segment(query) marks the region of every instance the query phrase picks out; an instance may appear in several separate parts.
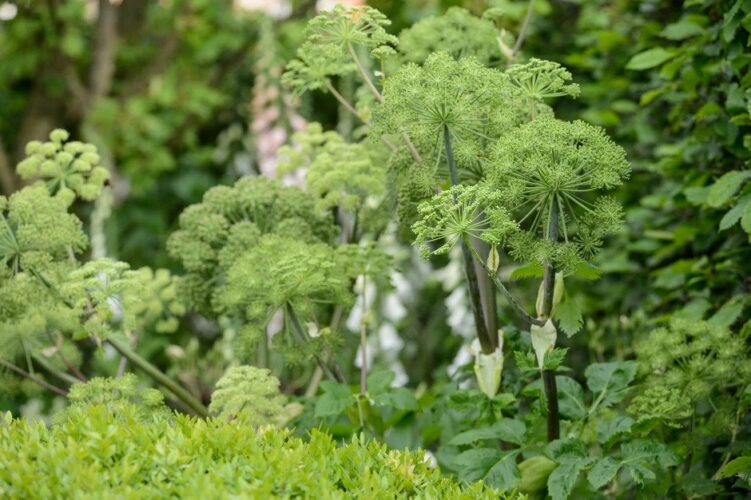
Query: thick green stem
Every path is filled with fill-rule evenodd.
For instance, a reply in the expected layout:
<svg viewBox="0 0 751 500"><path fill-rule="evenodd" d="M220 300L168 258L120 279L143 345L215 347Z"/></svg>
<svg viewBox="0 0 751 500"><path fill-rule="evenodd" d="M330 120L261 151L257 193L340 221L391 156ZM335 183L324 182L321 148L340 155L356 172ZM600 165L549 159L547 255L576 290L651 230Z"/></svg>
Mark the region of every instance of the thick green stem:
<svg viewBox="0 0 751 500"><path fill-rule="evenodd" d="M468 244L463 240L461 244L465 273L467 280L469 290L471 306L476 327L477 335L483 352L487 354L491 353L497 348L497 340L494 335L490 335L484 313L481 292L477 275L473 260L473 256ZM452 143L448 127L444 126L444 143L448 166L450 179L453 186L458 185L458 175L453 153ZM456 203L456 198L454 195L454 200Z"/></svg>
<svg viewBox="0 0 751 500"><path fill-rule="evenodd" d="M65 372L62 372L56 369L42 356L38 354L32 354L31 356L35 362L39 365L46 371L60 380L68 384L74 384L82 381L75 377Z"/></svg>
<svg viewBox="0 0 751 500"><path fill-rule="evenodd" d="M516 299L500 280L495 273L490 270L475 248L467 238L465 242L472 252L477 261L487 273L491 281L506 299L508 302L517 313L523 319L531 324L540 326L544 325L545 321L535 318L526 312L524 308Z"/></svg>
<svg viewBox="0 0 751 500"><path fill-rule="evenodd" d="M543 370L542 375L544 388L548 407L547 426L548 441L552 441L560 437L559 409L558 405L557 386L555 378L555 372L551 370ZM543 287L543 294L542 309L540 319L547 321L552 315L556 270L551 262L547 261L544 266ZM546 239L553 241L557 241L558 237L558 206L556 201L557 195L554 195L551 200L549 211L548 223L546 233Z"/></svg>
<svg viewBox="0 0 751 500"><path fill-rule="evenodd" d="M175 396L199 416L203 417L207 417L209 413L207 409L202 403L186 390L145 359L132 350L127 344L118 339L111 338L106 341L108 343L124 357L147 374L155 381L170 391Z"/></svg>

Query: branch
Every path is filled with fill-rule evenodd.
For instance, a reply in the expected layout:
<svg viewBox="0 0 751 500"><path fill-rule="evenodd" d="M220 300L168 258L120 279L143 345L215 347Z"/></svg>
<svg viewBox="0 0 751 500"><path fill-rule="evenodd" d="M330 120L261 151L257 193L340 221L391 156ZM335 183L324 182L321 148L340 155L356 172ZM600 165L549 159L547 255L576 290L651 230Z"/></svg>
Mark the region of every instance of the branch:
<svg viewBox="0 0 751 500"><path fill-rule="evenodd" d="M14 169L12 167L8 154L5 150L1 138L0 140L0 183L2 186L2 193L8 195L14 192L18 188L19 180L15 173Z"/></svg>
<svg viewBox="0 0 751 500"><path fill-rule="evenodd" d="M95 48L92 61L89 86L90 92L90 99L89 108L98 99L108 94L110 90L115 70L115 53L117 45L117 5L107 0L98 0L98 19L95 38Z"/></svg>
<svg viewBox="0 0 751 500"><path fill-rule="evenodd" d="M0 365L36 383L42 387L55 393L65 397L68 394L66 390L51 384L35 376L13 364L1 358L0 359Z"/></svg>
<svg viewBox="0 0 751 500"><path fill-rule="evenodd" d="M467 279L470 297L470 301L476 328L478 339L485 354L491 353L497 348L497 337L489 333L485 317L476 269L475 268L471 251L467 243L463 240L461 245L465 274ZM457 168L454 159L452 144L449 130L447 126L444 126L444 145L449 169L449 173L452 186L458 185L458 177ZM456 197L454 194L454 203L456 203Z"/></svg>
<svg viewBox="0 0 751 500"><path fill-rule="evenodd" d="M475 248L471 243L467 237L465 237L465 242L471 250L475 258L482 267L488 274L491 280L516 312L526 321L537 326L541 326L545 324L545 321L540 319L535 318L526 312L524 308L516 299L500 280L496 274L490 270Z"/></svg>
<svg viewBox="0 0 751 500"><path fill-rule="evenodd" d="M511 60L517 55L521 48L523 44L534 10L534 0L529 0L527 11L521 27L520 32L518 36L515 44L512 51L511 56Z"/></svg>
<svg viewBox="0 0 751 500"><path fill-rule="evenodd" d="M555 377L555 372L551 370L543 370L542 375L545 393L548 405L547 427L548 441L552 441L560 438L560 428L557 389ZM542 310L539 318L543 320L548 320L552 315L556 271L549 259L544 265ZM558 220L559 218L557 200L557 195L553 195L550 206L547 229L545 237L551 241L558 241Z"/></svg>
<svg viewBox="0 0 751 500"><path fill-rule="evenodd" d="M110 338L106 342L108 343L124 357L147 374L159 384L167 389L194 412L201 417L208 417L208 410L202 403L186 390L145 359L130 349L130 347L118 339Z"/></svg>

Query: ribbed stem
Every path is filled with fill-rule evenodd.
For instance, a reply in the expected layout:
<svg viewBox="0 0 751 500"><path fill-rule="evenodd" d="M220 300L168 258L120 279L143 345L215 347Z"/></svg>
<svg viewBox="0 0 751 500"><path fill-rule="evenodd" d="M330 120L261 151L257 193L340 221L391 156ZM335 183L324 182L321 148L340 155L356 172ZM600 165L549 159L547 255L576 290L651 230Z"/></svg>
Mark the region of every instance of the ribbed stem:
<svg viewBox="0 0 751 500"><path fill-rule="evenodd" d="M496 349L497 345L495 337L489 334L482 303L482 298L478 278L474 264L472 252L469 247L466 241L462 240L461 244L465 273L468 285L471 305L478 338L483 352L487 354L491 353ZM453 153L452 141L448 127L444 125L444 143L450 179L453 187L458 185L458 175ZM454 202L456 202L456 196L454 196Z"/></svg>
<svg viewBox="0 0 751 500"><path fill-rule="evenodd" d="M551 370L543 370L542 377L548 407L547 426L548 441L552 441L560 437L559 408L558 404L557 387L555 376L555 372ZM551 262L546 262L544 266L543 287L543 298L541 319L545 320L549 319L552 315L556 271ZM554 195L551 200L546 235L546 239L553 241L557 241L558 237L558 215L557 195Z"/></svg>
<svg viewBox="0 0 751 500"><path fill-rule="evenodd" d="M202 403L186 390L145 359L130 349L128 345L118 339L111 338L106 341L124 357L147 374L155 381L167 389L200 417L208 417L208 410Z"/></svg>

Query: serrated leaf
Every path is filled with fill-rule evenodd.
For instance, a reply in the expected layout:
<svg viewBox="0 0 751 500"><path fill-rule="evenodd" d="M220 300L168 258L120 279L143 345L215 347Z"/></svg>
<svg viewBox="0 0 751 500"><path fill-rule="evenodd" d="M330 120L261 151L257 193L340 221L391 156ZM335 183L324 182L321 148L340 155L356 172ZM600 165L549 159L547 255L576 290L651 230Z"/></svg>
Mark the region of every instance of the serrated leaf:
<svg viewBox="0 0 751 500"><path fill-rule="evenodd" d="M513 451L504 454L490 469L484 479L487 484L503 492L516 488L519 484L521 480L520 473L516 460L519 451Z"/></svg>
<svg viewBox="0 0 751 500"><path fill-rule="evenodd" d="M555 317L561 330L569 337L575 335L581 328L583 324L583 318L581 310L577 302L574 299L568 298L556 308Z"/></svg>
<svg viewBox="0 0 751 500"><path fill-rule="evenodd" d="M656 441L645 439L638 439L621 445L621 459L607 457L598 461L592 468L588 475L588 480L593 487L598 489L611 482L621 468L625 468L635 482L641 485L648 479L654 479L656 475L652 468L657 467L666 468L680 463L679 457L663 444Z"/></svg>
<svg viewBox="0 0 751 500"><path fill-rule="evenodd" d="M552 472L548 478L548 492L553 500L566 500L570 495L579 477L581 471L590 461L586 458L582 458L574 462L564 463L560 465Z"/></svg>
<svg viewBox="0 0 751 500"><path fill-rule="evenodd" d="M585 376L587 380L587 384L591 391L596 394L596 403L603 407L607 407L622 400L625 396L629 385L635 377L637 366L636 361L626 361L622 362L598 363L589 365L585 371Z"/></svg>
<svg viewBox="0 0 751 500"><path fill-rule="evenodd" d="M559 368L563 362L568 351L568 348L555 348L551 350L546 352L545 355L543 365L543 369L548 370L555 370Z"/></svg>
<svg viewBox="0 0 751 500"><path fill-rule="evenodd" d="M578 264L574 273L575 277L591 281L597 280L602 276L602 271L598 268L592 264L588 262L583 262Z"/></svg>
<svg viewBox="0 0 751 500"><path fill-rule="evenodd" d="M479 448L465 451L454 458L453 465L458 469L460 477L468 481L483 480L492 486L502 491L506 491L515 488L520 483L520 475L516 461L519 450L506 452L493 448Z"/></svg>
<svg viewBox="0 0 751 500"><path fill-rule="evenodd" d="M664 63L674 57L675 53L660 47L656 47L640 53L632 57L626 65L626 69L635 70L642 70L649 69Z"/></svg>
<svg viewBox="0 0 751 500"><path fill-rule="evenodd" d="M470 444L480 440L493 439L498 439L519 445L523 444L526 431L526 426L522 421L504 418L491 426L467 431L461 433L455 436L449 442L450 445L457 446Z"/></svg>
<svg viewBox="0 0 751 500"><path fill-rule="evenodd" d="M511 273L508 280L515 281L520 279L529 278L539 278L543 276L543 269L542 265L536 262L526 264L516 268Z"/></svg>
<svg viewBox="0 0 751 500"><path fill-rule="evenodd" d="M744 171L734 171L728 172L723 175L713 184L709 188L707 199L707 203L710 207L717 208L725 205L740 188L743 182L751 176L751 169Z"/></svg>
<svg viewBox="0 0 751 500"><path fill-rule="evenodd" d="M630 432L634 419L628 416L624 416L620 415L603 421L597 428L597 436L598 442L604 445L608 444L612 440L616 437Z"/></svg>
<svg viewBox="0 0 751 500"><path fill-rule="evenodd" d="M465 451L456 456L453 460L453 465L459 472L459 476L468 481L475 481L483 479L494 465L498 462L502 455L501 450L493 448L479 448Z"/></svg>
<svg viewBox="0 0 751 500"><path fill-rule="evenodd" d="M620 462L611 457L608 457L598 460L587 475L587 480L594 489L599 489L611 482L617 473L621 466Z"/></svg>
<svg viewBox="0 0 751 500"><path fill-rule="evenodd" d="M369 374L367 378L367 390L372 395L378 394L384 391L388 390L396 375L390 370L379 370Z"/></svg>
<svg viewBox="0 0 751 500"><path fill-rule="evenodd" d="M587 413L584 403L584 393L580 383L569 377L557 376L556 379L559 402L559 411L562 417L573 420L577 420L583 418Z"/></svg>
<svg viewBox="0 0 751 500"><path fill-rule="evenodd" d="M346 385L340 384L330 381L325 381L320 384L325 393L318 397L316 401L314 413L317 418L338 415L356 402L350 390Z"/></svg>

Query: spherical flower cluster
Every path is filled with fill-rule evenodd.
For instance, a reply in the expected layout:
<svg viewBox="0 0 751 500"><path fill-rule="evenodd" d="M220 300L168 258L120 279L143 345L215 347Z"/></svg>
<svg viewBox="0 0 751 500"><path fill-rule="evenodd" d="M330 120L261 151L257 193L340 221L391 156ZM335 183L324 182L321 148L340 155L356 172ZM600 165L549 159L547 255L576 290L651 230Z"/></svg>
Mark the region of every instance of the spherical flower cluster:
<svg viewBox="0 0 751 500"><path fill-rule="evenodd" d="M98 197L105 183L110 177L108 170L100 165L100 157L95 146L77 141L66 142L69 136L68 132L60 129L52 130L49 142L31 141L26 148L27 158L20 162L17 167L18 174L24 179L39 179L45 182L49 190L53 195L62 199L69 205L78 197L87 201L92 201Z"/></svg>

